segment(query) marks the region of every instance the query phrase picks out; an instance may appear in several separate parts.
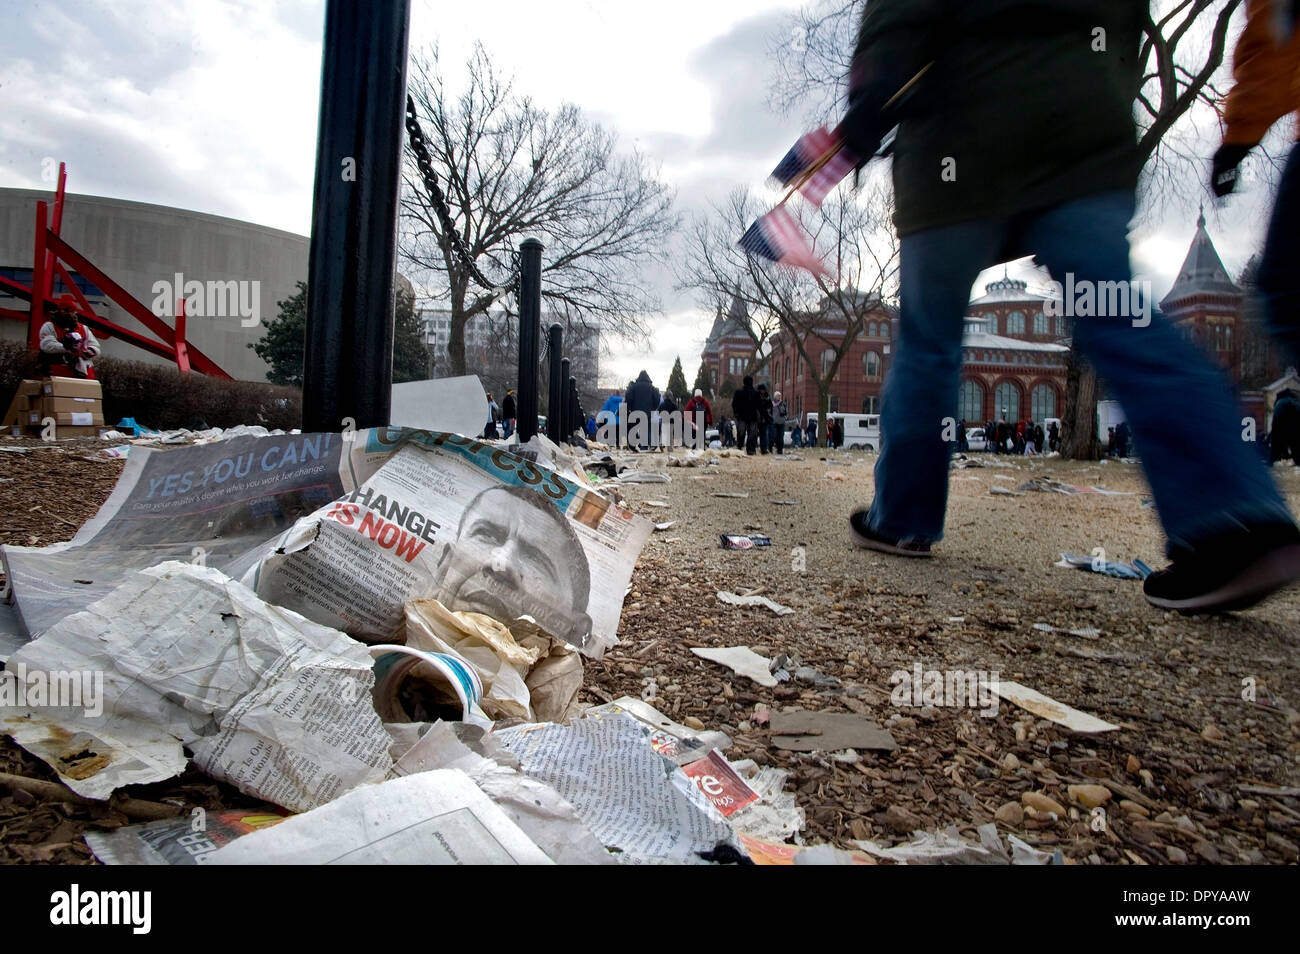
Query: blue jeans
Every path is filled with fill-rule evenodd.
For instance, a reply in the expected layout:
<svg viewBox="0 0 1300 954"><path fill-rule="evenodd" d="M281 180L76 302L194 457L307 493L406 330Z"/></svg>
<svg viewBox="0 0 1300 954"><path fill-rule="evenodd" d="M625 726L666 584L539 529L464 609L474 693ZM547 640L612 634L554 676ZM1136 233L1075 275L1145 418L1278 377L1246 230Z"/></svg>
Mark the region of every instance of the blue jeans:
<svg viewBox="0 0 1300 954"><path fill-rule="evenodd" d="M963 320L973 282L981 269L1034 252L1059 283L1072 271L1075 282L1130 281L1127 227L1135 208L1131 192L1093 194L1060 206L998 220L970 222L911 234L901 240L901 330L882 399L882 452L875 469L875 493L868 525L883 537L931 543L943 537L951 444L943 439L943 419L957 417ZM1152 314L1149 325L1136 328L1129 317L1080 317L1072 319L1074 342L1121 403L1137 444L1169 546L1191 550L1212 535L1254 523L1291 521L1290 515L1257 451L1243 439L1242 413L1223 374L1160 315Z"/></svg>

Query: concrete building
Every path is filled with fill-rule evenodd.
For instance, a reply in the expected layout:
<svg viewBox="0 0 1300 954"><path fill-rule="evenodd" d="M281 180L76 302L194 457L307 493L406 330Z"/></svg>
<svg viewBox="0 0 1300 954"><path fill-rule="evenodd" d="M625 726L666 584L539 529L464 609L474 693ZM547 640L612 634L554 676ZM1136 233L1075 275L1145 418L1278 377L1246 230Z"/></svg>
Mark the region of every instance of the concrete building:
<svg viewBox="0 0 1300 954"><path fill-rule="evenodd" d="M218 288L219 295L205 294L203 314L191 308L186 338L234 378L264 382L267 366L248 345L262 338L265 324L277 316L276 302L296 294L296 283L307 279L308 237L214 215L110 198L69 194L65 200L62 237L151 310L165 312L164 320L170 326L177 298L189 294L173 286L198 282L204 289ZM35 190L0 189L0 274L27 286L31 283L36 201L52 202L52 193ZM72 275L99 315L152 339L154 335L79 276ZM162 364L169 362L117 340L102 339L105 356ZM0 338L26 340L26 322L0 319ZM26 311L27 302L0 294L0 307ZM54 295L59 296L62 284L56 281Z"/></svg>
<svg viewBox="0 0 1300 954"><path fill-rule="evenodd" d="M465 327L465 350L466 372L480 377L485 389L500 401L507 389L516 387L518 377L517 319L499 310L470 318ZM598 328L567 321L543 311L540 322L544 339L550 325L556 321L564 327L563 356L569 358L571 376L576 377L584 408L598 406L603 394L597 387L600 364L600 332ZM417 311L422 333L433 360L433 378L451 375L447 350L451 315L450 309L426 308ZM549 360L544 340L541 347L540 391L539 399L544 410L548 392Z"/></svg>

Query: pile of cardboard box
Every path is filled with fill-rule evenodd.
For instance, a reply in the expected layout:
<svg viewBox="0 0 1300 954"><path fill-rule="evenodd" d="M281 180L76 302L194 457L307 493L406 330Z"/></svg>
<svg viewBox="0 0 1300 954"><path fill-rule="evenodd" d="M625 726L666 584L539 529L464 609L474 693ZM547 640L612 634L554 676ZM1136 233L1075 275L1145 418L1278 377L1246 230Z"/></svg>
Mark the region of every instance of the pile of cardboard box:
<svg viewBox="0 0 1300 954"><path fill-rule="evenodd" d="M98 381L64 377L48 377L41 380L23 380L4 418L3 429L17 437L23 434L41 435L45 428L45 421L52 420L54 424L53 434L57 438L97 436L104 423L101 386Z"/></svg>

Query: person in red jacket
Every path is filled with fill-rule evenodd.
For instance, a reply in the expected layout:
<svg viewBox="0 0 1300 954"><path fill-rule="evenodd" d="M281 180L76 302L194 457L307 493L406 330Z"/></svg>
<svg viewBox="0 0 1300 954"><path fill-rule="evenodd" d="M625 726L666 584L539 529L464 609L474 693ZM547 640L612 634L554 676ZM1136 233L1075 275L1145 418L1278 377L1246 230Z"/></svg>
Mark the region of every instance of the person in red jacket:
<svg viewBox="0 0 1300 954"><path fill-rule="evenodd" d="M1300 3L1295 0L1247 0L1247 22L1235 48L1233 60L1234 85L1225 100L1223 143L1213 158L1211 185L1216 195L1223 198L1235 189L1239 165L1279 118L1300 110ZM1300 245L1297 239L1300 225L1300 143L1293 144L1281 178L1256 279L1266 307L1270 329L1284 348L1287 362L1300 367L1300 270L1296 266Z"/></svg>
<svg viewBox="0 0 1300 954"><path fill-rule="evenodd" d="M92 360L99 355L100 346L93 334L77 317L73 310L65 304L57 307L50 319L44 323L39 331L40 364L43 375L95 379Z"/></svg>
<svg viewBox="0 0 1300 954"><path fill-rule="evenodd" d="M693 446L703 449L707 444L704 431L713 423L711 406L707 399L703 397L701 389L695 389L693 396L685 405L684 412L685 418L691 428L695 427L697 411L702 412L704 424L694 435Z"/></svg>

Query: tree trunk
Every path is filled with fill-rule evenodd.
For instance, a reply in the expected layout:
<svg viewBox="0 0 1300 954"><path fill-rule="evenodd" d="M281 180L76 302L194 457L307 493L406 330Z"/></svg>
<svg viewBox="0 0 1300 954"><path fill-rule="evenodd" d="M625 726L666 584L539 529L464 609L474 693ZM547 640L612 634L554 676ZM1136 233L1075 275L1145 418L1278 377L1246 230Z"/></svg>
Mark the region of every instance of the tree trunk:
<svg viewBox="0 0 1300 954"><path fill-rule="evenodd" d="M818 415L817 446L828 447L829 425L828 417L829 411L829 383L824 384L819 381L818 394Z"/></svg>
<svg viewBox="0 0 1300 954"><path fill-rule="evenodd" d="M1099 459L1099 447L1097 439L1097 385L1096 374L1092 367L1071 351L1068 361L1066 402L1062 421L1064 430L1062 437L1061 456L1067 459L1094 460Z"/></svg>
<svg viewBox="0 0 1300 954"><path fill-rule="evenodd" d="M451 313L447 348L449 376L463 376L467 373L465 355L465 333L467 322L465 315L464 294L464 286L453 282L451 298Z"/></svg>

